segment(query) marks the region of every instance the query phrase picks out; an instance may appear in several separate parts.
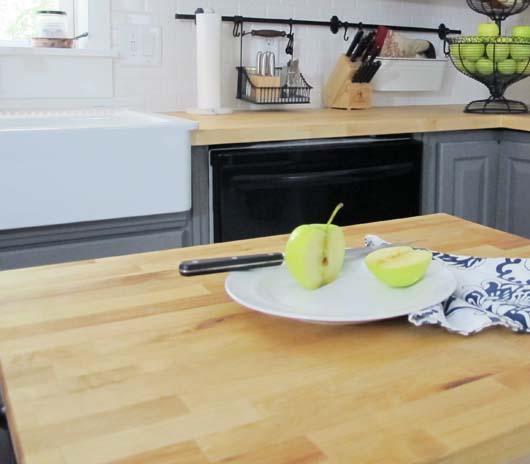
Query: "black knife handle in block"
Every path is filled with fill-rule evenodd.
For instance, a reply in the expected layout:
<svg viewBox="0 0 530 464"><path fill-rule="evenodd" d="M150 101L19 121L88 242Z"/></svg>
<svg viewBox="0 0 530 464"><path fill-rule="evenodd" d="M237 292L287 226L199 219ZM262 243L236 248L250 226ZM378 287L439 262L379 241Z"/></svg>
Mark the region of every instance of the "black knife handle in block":
<svg viewBox="0 0 530 464"><path fill-rule="evenodd" d="M352 41L346 53L347 56L350 57L359 43L362 38L364 34L363 30L362 29L357 32Z"/></svg>
<svg viewBox="0 0 530 464"><path fill-rule="evenodd" d="M235 271L239 271L260 268L278 266L282 264L284 259L282 253L271 253L265 254L242 256L224 257L220 258L193 260L180 262L179 271L182 276L194 276Z"/></svg>
<svg viewBox="0 0 530 464"><path fill-rule="evenodd" d="M286 37L287 33L285 31L271 30L264 29L260 30L251 30L251 35L254 36L271 38L280 37Z"/></svg>

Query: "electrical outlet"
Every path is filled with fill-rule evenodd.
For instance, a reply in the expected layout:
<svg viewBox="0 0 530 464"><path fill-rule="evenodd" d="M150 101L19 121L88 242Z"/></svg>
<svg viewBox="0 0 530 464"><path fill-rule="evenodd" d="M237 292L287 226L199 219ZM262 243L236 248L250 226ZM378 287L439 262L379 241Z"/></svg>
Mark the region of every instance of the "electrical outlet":
<svg viewBox="0 0 530 464"><path fill-rule="evenodd" d="M120 26L119 31L119 46L120 60L122 65L139 66L160 66L162 63L162 43L161 38L162 34L161 27L148 25L130 24L125 24Z"/></svg>

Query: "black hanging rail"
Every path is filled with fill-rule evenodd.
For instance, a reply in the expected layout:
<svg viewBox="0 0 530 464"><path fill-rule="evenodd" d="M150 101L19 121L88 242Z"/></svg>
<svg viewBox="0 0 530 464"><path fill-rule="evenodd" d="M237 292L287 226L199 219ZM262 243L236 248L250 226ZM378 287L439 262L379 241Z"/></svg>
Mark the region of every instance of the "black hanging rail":
<svg viewBox="0 0 530 464"><path fill-rule="evenodd" d="M360 22L355 23L353 22L341 21L337 16L333 16L329 21L303 20L292 19L264 18L237 16L222 16L222 21L235 23L234 30L234 36L240 36L241 24L246 23L279 24L283 24L291 26L311 26L328 27L333 34L337 34L340 29L344 28L344 39L348 40L347 34L348 28L355 28L374 29L380 26L375 24L367 24ZM425 33L435 33L443 40L450 34L461 34L461 30L455 30L447 28L443 23L437 28L429 28L409 26L394 26L386 25L389 29L397 31ZM184 20L196 20L195 14L179 14L177 13L174 18Z"/></svg>

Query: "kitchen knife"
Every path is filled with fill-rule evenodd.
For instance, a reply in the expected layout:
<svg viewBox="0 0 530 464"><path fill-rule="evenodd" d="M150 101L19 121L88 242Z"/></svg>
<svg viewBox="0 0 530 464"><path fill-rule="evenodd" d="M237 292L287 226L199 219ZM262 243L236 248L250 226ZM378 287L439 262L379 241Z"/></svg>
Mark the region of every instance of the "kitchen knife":
<svg viewBox="0 0 530 464"><path fill-rule="evenodd" d="M361 40L364 34L364 32L361 28L356 34L353 39L346 53L346 56L351 57L355 49Z"/></svg>
<svg viewBox="0 0 530 464"><path fill-rule="evenodd" d="M389 31L388 27L378 26L375 36L369 48L362 57L362 64L352 78L352 82L357 83L369 83L381 65L375 65L374 62L377 56L379 55L384 44Z"/></svg>
<svg viewBox="0 0 530 464"><path fill-rule="evenodd" d="M352 60L350 61L355 61L363 55L363 54L369 46L371 42L375 36L375 31L371 31L368 35L364 36L355 50L352 54L350 59Z"/></svg>
<svg viewBox="0 0 530 464"><path fill-rule="evenodd" d="M179 264L179 271L181 275L187 277L219 273L234 271L239 271L278 266L284 262L284 257L283 253L270 253L264 254L226 257L184 261ZM376 250L389 247L410 245L410 243L401 243L397 244L385 244L375 247L346 248L345 259L359 258L363 257Z"/></svg>
<svg viewBox="0 0 530 464"><path fill-rule="evenodd" d="M379 26L375 31L375 35L361 59L362 59L363 63L365 61L373 62L380 52L384 45L387 36L389 31L387 27L383 26Z"/></svg>

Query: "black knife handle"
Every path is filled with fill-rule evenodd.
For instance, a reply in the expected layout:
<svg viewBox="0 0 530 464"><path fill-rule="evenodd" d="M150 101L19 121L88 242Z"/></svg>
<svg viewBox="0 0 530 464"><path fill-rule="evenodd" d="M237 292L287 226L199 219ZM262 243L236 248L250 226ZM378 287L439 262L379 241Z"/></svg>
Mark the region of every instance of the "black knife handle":
<svg viewBox="0 0 530 464"><path fill-rule="evenodd" d="M363 30L361 28L356 34L353 39L346 53L346 54L349 58L352 54L356 46L358 45L364 34Z"/></svg>
<svg viewBox="0 0 530 464"><path fill-rule="evenodd" d="M354 61L362 55L366 50L373 38L374 38L375 34L376 33L372 32L367 35L363 37L359 44L353 53L350 58L352 62L353 61Z"/></svg>
<svg viewBox="0 0 530 464"><path fill-rule="evenodd" d="M382 62L380 61L376 61L372 65L371 64L372 68L370 72L366 78L366 82L370 83L373 79L375 75L376 75L382 64Z"/></svg>
<svg viewBox="0 0 530 464"><path fill-rule="evenodd" d="M265 254L227 257L208 259L192 260L180 262L179 271L182 276L194 276L236 271L248 270L252 269L277 266L283 264L284 258L282 253L271 253Z"/></svg>

